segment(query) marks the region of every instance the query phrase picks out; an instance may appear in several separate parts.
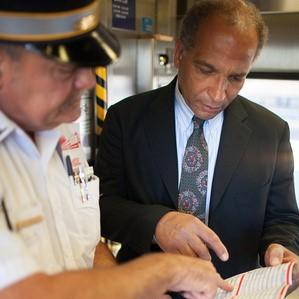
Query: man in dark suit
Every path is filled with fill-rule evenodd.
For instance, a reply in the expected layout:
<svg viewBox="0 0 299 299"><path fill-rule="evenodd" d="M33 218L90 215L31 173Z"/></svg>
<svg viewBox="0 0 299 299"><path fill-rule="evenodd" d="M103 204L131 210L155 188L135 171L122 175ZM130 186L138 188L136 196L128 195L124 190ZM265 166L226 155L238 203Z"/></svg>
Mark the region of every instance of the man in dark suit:
<svg viewBox="0 0 299 299"><path fill-rule="evenodd" d="M299 243L299 216L293 187L293 160L287 123L269 111L238 95L246 77L267 36L267 30L261 16L254 6L242 0L200 1L194 5L184 18L179 38L176 43L174 60L179 74L168 86L131 97L111 107L107 115L100 143L97 170L101 180L101 193L102 229L103 235L122 244L118 257L121 262L157 249L212 260L220 274L226 277L264 265L270 266L291 261L298 261ZM180 186L185 162L184 150L195 126L192 121L194 116L204 121L203 130L208 156L208 168L204 170L207 180L200 188L205 188L202 220L193 213L193 206L198 200L181 202Z"/></svg>

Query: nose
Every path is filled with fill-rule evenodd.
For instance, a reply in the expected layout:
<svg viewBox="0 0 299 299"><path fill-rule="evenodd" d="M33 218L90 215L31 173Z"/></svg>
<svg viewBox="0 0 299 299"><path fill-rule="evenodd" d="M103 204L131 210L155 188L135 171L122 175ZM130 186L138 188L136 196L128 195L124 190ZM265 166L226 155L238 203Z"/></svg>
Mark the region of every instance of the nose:
<svg viewBox="0 0 299 299"><path fill-rule="evenodd" d="M90 89L94 87L96 83L95 74L94 70L90 68L79 68L78 70L77 68L76 76L74 84L75 84L75 88L80 89L78 90L85 89Z"/></svg>
<svg viewBox="0 0 299 299"><path fill-rule="evenodd" d="M226 99L226 94L228 86L228 83L226 79L217 76L212 81L209 90L208 88L208 93L212 101L221 103L222 102Z"/></svg>

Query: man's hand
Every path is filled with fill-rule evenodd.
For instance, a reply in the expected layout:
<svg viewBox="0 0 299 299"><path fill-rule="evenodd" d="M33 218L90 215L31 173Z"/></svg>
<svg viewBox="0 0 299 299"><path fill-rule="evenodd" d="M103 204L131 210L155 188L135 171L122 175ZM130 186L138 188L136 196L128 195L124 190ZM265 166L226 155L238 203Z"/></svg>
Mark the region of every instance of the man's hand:
<svg viewBox="0 0 299 299"><path fill-rule="evenodd" d="M160 247L160 248L166 252L178 253L189 256L200 257L206 260L210 260L211 258L208 248L212 249L222 261L228 260L229 256L225 247L217 235L201 221L192 215L178 212L169 212L161 218L156 227L155 236L157 243Z"/></svg>
<svg viewBox="0 0 299 299"><path fill-rule="evenodd" d="M293 280L292 286L290 289L291 292L299 286L299 256L298 256L294 253L283 246L282 245L273 243L273 244L269 245L269 246L266 251L264 260L266 266L275 266L283 263L294 262L296 263L293 269L292 282Z"/></svg>
<svg viewBox="0 0 299 299"><path fill-rule="evenodd" d="M267 266L275 266L283 263L294 262L299 262L299 257L294 253L283 246L282 245L273 243L267 248L264 259L266 267Z"/></svg>

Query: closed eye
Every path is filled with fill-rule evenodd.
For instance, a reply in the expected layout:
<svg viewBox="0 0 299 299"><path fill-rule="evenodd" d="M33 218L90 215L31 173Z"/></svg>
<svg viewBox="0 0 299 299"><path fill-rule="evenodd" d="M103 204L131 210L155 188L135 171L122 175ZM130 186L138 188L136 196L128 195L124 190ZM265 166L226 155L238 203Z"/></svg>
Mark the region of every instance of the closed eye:
<svg viewBox="0 0 299 299"><path fill-rule="evenodd" d="M233 82L242 82L245 78L245 76L241 75L233 75L229 77L229 80Z"/></svg>
<svg viewBox="0 0 299 299"><path fill-rule="evenodd" d="M215 68L211 65L203 61L194 61L194 65L197 71L203 74L210 75L208 74L213 74L215 72Z"/></svg>
<svg viewBox="0 0 299 299"><path fill-rule="evenodd" d="M53 74L56 79L62 80L66 80L71 78L77 69L74 65L68 65L58 64L54 67Z"/></svg>
<svg viewBox="0 0 299 299"><path fill-rule="evenodd" d="M210 74L214 73L214 70L210 68L204 67L200 67L199 69L201 73L206 74Z"/></svg>

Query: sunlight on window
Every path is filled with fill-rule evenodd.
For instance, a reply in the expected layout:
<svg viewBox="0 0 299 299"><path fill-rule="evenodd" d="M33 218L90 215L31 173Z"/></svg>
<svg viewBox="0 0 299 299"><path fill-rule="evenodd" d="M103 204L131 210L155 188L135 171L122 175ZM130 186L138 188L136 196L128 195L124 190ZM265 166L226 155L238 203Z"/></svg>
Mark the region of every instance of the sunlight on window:
<svg viewBox="0 0 299 299"><path fill-rule="evenodd" d="M295 168L294 174L295 180L295 188L297 201L299 205L299 81L292 80L262 79L252 79L248 78L245 83L240 93L243 96L263 106L272 111L288 122L291 136L290 138L294 156Z"/></svg>

